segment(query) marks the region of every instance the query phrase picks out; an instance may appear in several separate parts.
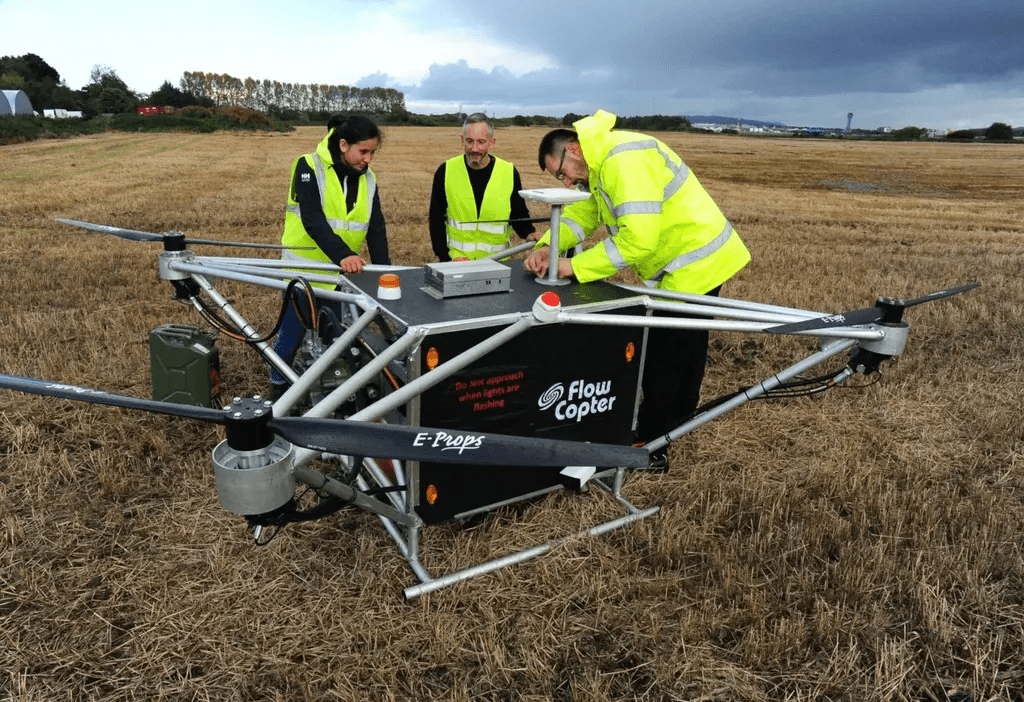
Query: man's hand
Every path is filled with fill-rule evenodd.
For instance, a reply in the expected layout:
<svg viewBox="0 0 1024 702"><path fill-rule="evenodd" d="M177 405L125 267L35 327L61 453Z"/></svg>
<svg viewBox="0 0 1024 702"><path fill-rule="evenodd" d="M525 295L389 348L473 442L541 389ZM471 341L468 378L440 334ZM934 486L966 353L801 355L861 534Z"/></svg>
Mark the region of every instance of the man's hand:
<svg viewBox="0 0 1024 702"><path fill-rule="evenodd" d="M543 237L544 233L539 231L535 231L526 236L526 240L535 242L539 240Z"/></svg>
<svg viewBox="0 0 1024 702"><path fill-rule="evenodd" d="M366 262L358 255L353 255L342 259L339 266L344 273L360 273Z"/></svg>
<svg viewBox="0 0 1024 702"><path fill-rule="evenodd" d="M538 276L544 276L547 271L549 260L550 246L544 246L536 250L527 257L524 262L524 268Z"/></svg>
<svg viewBox="0 0 1024 702"><path fill-rule="evenodd" d="M544 277L547 273L550 262L550 247L544 246L531 254L524 262L524 268L540 277ZM572 266L571 260L567 258L557 258L558 278L570 278L574 277L574 272Z"/></svg>
<svg viewBox="0 0 1024 702"><path fill-rule="evenodd" d="M570 258L559 257L558 262L558 278L574 278L574 271Z"/></svg>

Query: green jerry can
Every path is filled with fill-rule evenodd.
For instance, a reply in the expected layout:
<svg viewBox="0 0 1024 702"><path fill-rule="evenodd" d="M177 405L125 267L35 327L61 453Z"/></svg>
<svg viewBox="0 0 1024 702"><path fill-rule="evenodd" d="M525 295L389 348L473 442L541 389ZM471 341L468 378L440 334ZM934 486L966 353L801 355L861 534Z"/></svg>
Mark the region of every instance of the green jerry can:
<svg viewBox="0 0 1024 702"><path fill-rule="evenodd" d="M216 408L220 406L220 370L219 351L215 348L216 334L193 326L166 324L150 332L149 338L153 399L175 403L197 405Z"/></svg>

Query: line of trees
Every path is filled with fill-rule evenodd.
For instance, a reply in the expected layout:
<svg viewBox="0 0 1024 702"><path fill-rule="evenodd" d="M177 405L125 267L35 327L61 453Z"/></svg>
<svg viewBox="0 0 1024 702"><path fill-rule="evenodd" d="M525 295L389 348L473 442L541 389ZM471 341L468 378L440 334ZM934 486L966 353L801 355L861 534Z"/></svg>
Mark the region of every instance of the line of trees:
<svg viewBox="0 0 1024 702"><path fill-rule="evenodd" d="M985 129L968 129L958 130L948 133L946 138L951 140L968 141L972 141L979 137L983 137L987 141L1013 141L1015 136L1013 127L1008 124L999 122L995 122Z"/></svg>
<svg viewBox="0 0 1024 702"><path fill-rule="evenodd" d="M90 75L90 82L78 90L71 89L62 81L58 72L36 54L0 57L0 89L24 90L36 111L54 108L82 111L86 118L105 113L117 114L133 112L139 104L177 107L242 107L263 112L271 116L287 119L299 119L311 113L322 115L338 112L359 112L396 117L407 114L404 93L391 88L375 87L363 88L341 85L285 83L272 80L241 79L225 74L198 72L184 72L177 88L167 81L149 95L133 92L110 66L94 65Z"/></svg>
<svg viewBox="0 0 1024 702"><path fill-rule="evenodd" d="M62 80L58 72L44 60L35 54L26 54L22 56L0 56L0 89L21 90L25 92L36 112L56 108L72 111L81 111L86 119L102 114L134 113L137 105L142 104L152 97L132 91L112 67L98 64L92 67L88 84L79 89L72 89ZM196 105L209 107L213 104L177 90L165 82L157 97L169 99L154 104L182 107Z"/></svg>
<svg viewBox="0 0 1024 702"><path fill-rule="evenodd" d="M81 110L84 96L64 84L58 72L37 55L31 53L20 56L0 56L0 89L24 91L36 110L58 107L66 109Z"/></svg>
<svg viewBox="0 0 1024 702"><path fill-rule="evenodd" d="M270 80L241 79L225 74L197 72L184 72L180 82L181 92L208 99L216 106L236 105L273 114L282 114L290 111L322 113L347 112L361 112L375 114L393 114L406 112L404 93L394 89L379 87L362 88L342 85L286 83Z"/></svg>

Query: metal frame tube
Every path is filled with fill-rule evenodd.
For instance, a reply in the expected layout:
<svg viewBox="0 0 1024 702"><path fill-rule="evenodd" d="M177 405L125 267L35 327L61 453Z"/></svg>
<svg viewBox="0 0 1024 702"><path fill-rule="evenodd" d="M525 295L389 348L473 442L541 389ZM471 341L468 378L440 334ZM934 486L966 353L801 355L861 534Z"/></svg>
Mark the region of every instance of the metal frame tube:
<svg viewBox="0 0 1024 702"><path fill-rule="evenodd" d="M326 418L373 378L390 362L407 351L410 347L419 342L421 334L411 331L394 343L385 353L379 354L306 413L306 417ZM303 448L296 448L295 465L302 465L313 459L318 452ZM353 421L364 421L377 418L388 411L404 404L405 399L370 418L357 416L360 412L348 418ZM375 407L385 400L381 400L369 407ZM385 397L386 400L401 390Z"/></svg>
<svg viewBox="0 0 1024 702"><path fill-rule="evenodd" d="M404 590L405 598L411 599L482 574L488 573L510 565L518 564L537 557L570 540L586 536L597 536L639 520L652 516L660 511L660 507L651 507L617 519L602 523L568 536L537 546L530 548L459 571L453 572L443 576L425 581L418 585L408 587Z"/></svg>
<svg viewBox="0 0 1024 702"><path fill-rule="evenodd" d="M377 402L352 415L351 420L368 420L380 418L387 412L401 406L427 389L446 379L463 368L527 330L536 323L532 316L524 316L513 324L435 368L428 373L409 382L399 390L389 394Z"/></svg>
<svg viewBox="0 0 1024 702"><path fill-rule="evenodd" d="M776 324L725 320L695 319L685 319L670 317L631 317L627 315L607 315L575 312L562 310L557 313L556 322L628 327L650 327L702 330L742 332L763 332ZM885 338L885 330L877 325L865 328L851 327L840 327L797 332L788 335L799 336L831 337L875 341Z"/></svg>
<svg viewBox="0 0 1024 702"><path fill-rule="evenodd" d="M706 424L712 420L766 393L773 388L820 363L857 345L855 339L833 343L816 353L768 378L721 404L680 425L662 437L648 442L645 446L652 451L656 450ZM835 382L841 382L854 373L848 368L836 374Z"/></svg>
<svg viewBox="0 0 1024 702"><path fill-rule="evenodd" d="M788 315L792 315L804 318L814 318L827 315L825 312L818 312L736 299L681 292L619 283L613 283L616 287L647 296L696 303L707 303L726 308L758 311Z"/></svg>
<svg viewBox="0 0 1024 702"><path fill-rule="evenodd" d="M339 337L328 346L318 359L304 371L302 375L293 380L291 385L274 405L274 412L276 416L285 416L302 395L309 391L312 386L322 375L325 370L355 341L358 336L377 316L377 309L372 309L365 312Z"/></svg>
<svg viewBox="0 0 1024 702"><path fill-rule="evenodd" d="M563 205L558 203L552 203L550 214L549 264L546 276L536 278L536 282L550 286L559 286L566 285L572 282L567 278L561 280L558 276L558 262L560 255L560 227Z"/></svg>
<svg viewBox="0 0 1024 702"><path fill-rule="evenodd" d="M333 479L319 471L305 466L298 466L293 468L295 478L300 481L318 490L322 490L349 502L364 510L401 524L409 526L420 523L418 516L405 512L400 511L388 504L371 497L345 483Z"/></svg>
<svg viewBox="0 0 1024 702"><path fill-rule="evenodd" d="M299 261L280 259L257 259L237 257L225 257L197 256L193 259L198 262L216 267L226 267L244 272L247 269L267 268L272 269L293 269L297 268L310 269L338 272L338 268L334 263L311 261ZM420 266L398 265L365 264L362 270L370 273L379 272L388 272L402 270L420 269Z"/></svg>
<svg viewBox="0 0 1024 702"><path fill-rule="evenodd" d="M202 289L220 310L224 312L228 317L245 335L249 342L258 348L260 354L273 366L293 383L298 377L296 373L288 366L266 341L253 341L261 336L244 317L234 309L233 305L202 275L198 273L191 273L191 277ZM198 303L194 299L192 303L198 307Z"/></svg>
<svg viewBox="0 0 1024 702"><path fill-rule="evenodd" d="M528 241L523 243L495 253L484 257L487 260L498 260L509 257L518 253L534 248L536 242L532 241Z"/></svg>

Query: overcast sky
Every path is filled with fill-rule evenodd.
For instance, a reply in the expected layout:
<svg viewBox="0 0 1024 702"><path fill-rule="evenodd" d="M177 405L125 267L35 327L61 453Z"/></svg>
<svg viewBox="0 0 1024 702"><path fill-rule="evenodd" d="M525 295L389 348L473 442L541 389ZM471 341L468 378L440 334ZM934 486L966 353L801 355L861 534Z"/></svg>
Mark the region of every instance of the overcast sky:
<svg viewBox="0 0 1024 702"><path fill-rule="evenodd" d="M855 128L918 126L932 128L986 127L995 121L1024 126L1024 3L1020 0L793 0L722 0L697 3L690 0L562 0L497 0L469 3L452 0L351 0L317 1L181 0L165 3L113 0L68 3L63 0L0 0L0 55L37 54L58 71L70 88L84 87L94 64L112 67L134 92L150 93L167 80L176 86L186 70L288 82L391 87L404 91L408 110L419 113L484 111L493 116L585 114L603 108L623 116L659 114L719 115L805 126L844 127L851 111Z"/></svg>

